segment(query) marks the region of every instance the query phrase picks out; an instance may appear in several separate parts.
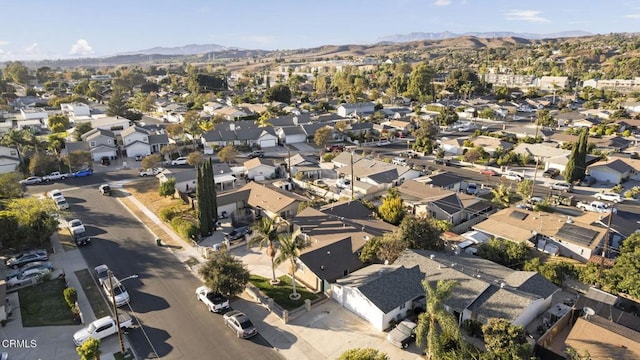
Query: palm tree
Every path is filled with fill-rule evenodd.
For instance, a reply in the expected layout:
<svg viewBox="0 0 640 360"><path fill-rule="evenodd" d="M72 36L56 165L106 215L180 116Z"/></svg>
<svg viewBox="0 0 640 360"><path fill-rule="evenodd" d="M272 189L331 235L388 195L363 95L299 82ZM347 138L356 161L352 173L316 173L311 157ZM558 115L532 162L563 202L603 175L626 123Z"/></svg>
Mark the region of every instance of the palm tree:
<svg viewBox="0 0 640 360"><path fill-rule="evenodd" d="M434 289L426 278L421 282L426 292L427 307L425 312L419 315L416 330L416 342L420 347L426 340L426 354L428 360L442 359L445 352L444 348L446 343L444 339L451 339L458 340L460 336L458 324L453 316L445 310L443 302L451 295L452 288L457 285L457 282L450 280L439 280Z"/></svg>
<svg viewBox="0 0 640 360"><path fill-rule="evenodd" d="M292 276L292 294L288 295L290 299L295 300L299 299L301 295L296 292L295 272L297 268L296 263L297 259L299 258L301 249L307 247L307 243L299 238L301 234L300 230L297 230L291 233L282 234L278 235L279 251L274 260L276 265L278 265L286 261L290 261L290 269Z"/></svg>
<svg viewBox="0 0 640 360"><path fill-rule="evenodd" d="M274 245L275 241L277 241L278 237L277 233L279 217L270 218L265 216L263 216L260 221L255 222L252 228L255 234L249 243L249 246L259 245L261 250L266 246L266 254L271 258L272 276L271 284L278 284L279 282L275 274L275 259L277 251Z"/></svg>
<svg viewBox="0 0 640 360"><path fill-rule="evenodd" d="M25 144L27 144L26 131L22 130L9 129L2 137L0 140L0 144L11 147L15 148L21 165L24 164L23 156L22 153L22 149Z"/></svg>

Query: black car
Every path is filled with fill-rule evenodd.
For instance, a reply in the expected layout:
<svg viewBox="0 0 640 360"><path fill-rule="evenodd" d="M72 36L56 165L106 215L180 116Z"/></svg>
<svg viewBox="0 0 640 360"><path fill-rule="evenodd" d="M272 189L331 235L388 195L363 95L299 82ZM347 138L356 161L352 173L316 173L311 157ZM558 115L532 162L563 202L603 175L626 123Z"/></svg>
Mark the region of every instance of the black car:
<svg viewBox="0 0 640 360"><path fill-rule="evenodd" d="M237 240L243 238L248 234L252 234L252 230L249 227L245 226L241 226L243 227L236 228L227 234L225 234L225 240L232 241Z"/></svg>
<svg viewBox="0 0 640 360"><path fill-rule="evenodd" d="M91 238L87 235L85 231L79 231L81 232L76 232L73 234L74 240L77 246L85 246L90 244L91 240Z"/></svg>
<svg viewBox="0 0 640 360"><path fill-rule="evenodd" d="M560 175L560 171L557 169L550 168L543 172L543 177L548 178L554 178Z"/></svg>
<svg viewBox="0 0 640 360"><path fill-rule="evenodd" d="M449 159L439 158L437 159L435 159L435 163L438 164L442 165L447 166L451 165L451 163Z"/></svg>
<svg viewBox="0 0 640 360"><path fill-rule="evenodd" d="M101 159L101 164L104 165L110 165L110 157L107 156L103 156Z"/></svg>

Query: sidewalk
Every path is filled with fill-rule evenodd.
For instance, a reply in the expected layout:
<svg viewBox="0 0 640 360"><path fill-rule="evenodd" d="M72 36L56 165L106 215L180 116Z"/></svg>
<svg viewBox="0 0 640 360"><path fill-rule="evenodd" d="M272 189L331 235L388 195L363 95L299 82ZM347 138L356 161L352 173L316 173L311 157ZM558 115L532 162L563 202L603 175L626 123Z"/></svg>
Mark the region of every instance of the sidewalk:
<svg viewBox="0 0 640 360"><path fill-rule="evenodd" d="M6 327L0 329L0 336L4 339L14 339L34 342L35 346L31 347L2 347L0 350L8 353L10 360L30 360L34 359L61 360L79 359L76 348L72 341L73 334L96 319L88 299L74 271L88 268L79 249L75 249L67 251L61 245L57 234L53 234L51 241L54 253L50 255L50 261L55 268L54 275L64 272L66 281L69 286L77 290L77 301L82 315L83 325L32 327L26 328L22 326L18 292L14 292L6 296L11 306L12 314ZM118 338L113 336L102 340L100 348L102 360L115 360L113 354L120 351ZM125 336L125 348L132 348Z"/></svg>

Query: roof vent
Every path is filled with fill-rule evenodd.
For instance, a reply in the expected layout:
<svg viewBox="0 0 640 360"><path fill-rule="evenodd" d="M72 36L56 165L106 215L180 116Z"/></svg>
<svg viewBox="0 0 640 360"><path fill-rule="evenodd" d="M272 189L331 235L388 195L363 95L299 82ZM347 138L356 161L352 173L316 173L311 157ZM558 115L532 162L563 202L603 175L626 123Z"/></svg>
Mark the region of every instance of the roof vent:
<svg viewBox="0 0 640 360"><path fill-rule="evenodd" d="M588 307L584 307L583 310L584 315L583 318L585 319L589 319L589 317L595 315L595 310L592 308Z"/></svg>
<svg viewBox="0 0 640 360"><path fill-rule="evenodd" d="M367 241L371 238L367 235L364 235L363 238L366 242Z"/></svg>
<svg viewBox="0 0 640 360"><path fill-rule="evenodd" d="M430 257L431 261L432 260L435 258L435 254L431 254Z"/></svg>
<svg viewBox="0 0 640 360"><path fill-rule="evenodd" d="M506 284L505 282L501 282L500 285L501 288L505 288Z"/></svg>
<svg viewBox="0 0 640 360"><path fill-rule="evenodd" d="M572 224L574 221L572 217L568 216L566 222L567 223Z"/></svg>

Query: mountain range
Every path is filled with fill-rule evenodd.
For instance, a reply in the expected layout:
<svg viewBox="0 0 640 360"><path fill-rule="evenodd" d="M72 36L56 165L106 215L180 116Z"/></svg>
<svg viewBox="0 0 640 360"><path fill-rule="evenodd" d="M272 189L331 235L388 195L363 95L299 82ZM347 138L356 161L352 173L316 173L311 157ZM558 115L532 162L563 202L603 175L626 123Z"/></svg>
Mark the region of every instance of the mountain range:
<svg viewBox="0 0 640 360"><path fill-rule="evenodd" d="M459 34L448 32L426 33L428 32L417 32L406 34L396 34L383 37L377 40L378 43L383 42L407 42L425 40L438 40L461 37L464 36L471 36L479 38L498 38L511 37L529 39L542 39L561 38L574 37L589 36L594 34L583 31L566 31L563 32L543 34L529 33L503 32L467 32L463 34Z"/></svg>
<svg viewBox="0 0 640 360"><path fill-rule="evenodd" d="M155 47L147 49L123 53L117 54L118 55L191 55L234 50L240 50L239 48L223 46L224 45L210 44L191 44L177 47Z"/></svg>

